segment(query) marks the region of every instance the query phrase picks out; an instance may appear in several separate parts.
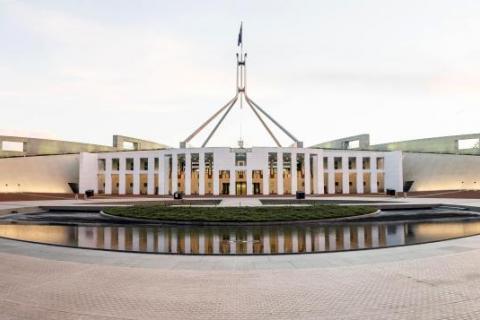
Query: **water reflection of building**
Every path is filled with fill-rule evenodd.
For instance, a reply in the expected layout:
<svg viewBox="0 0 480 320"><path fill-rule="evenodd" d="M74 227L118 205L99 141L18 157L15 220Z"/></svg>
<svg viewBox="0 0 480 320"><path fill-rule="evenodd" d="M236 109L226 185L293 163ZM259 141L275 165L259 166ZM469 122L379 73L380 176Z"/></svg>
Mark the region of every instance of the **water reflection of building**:
<svg viewBox="0 0 480 320"><path fill-rule="evenodd" d="M78 227L78 246L117 250L168 253L191 254L264 254L303 253L357 249L381 247L405 244L405 228L403 224L389 225L365 224L364 225L295 227L290 226L286 227L253 228L249 229L239 228L179 228L129 227L90 227L84 226Z"/></svg>

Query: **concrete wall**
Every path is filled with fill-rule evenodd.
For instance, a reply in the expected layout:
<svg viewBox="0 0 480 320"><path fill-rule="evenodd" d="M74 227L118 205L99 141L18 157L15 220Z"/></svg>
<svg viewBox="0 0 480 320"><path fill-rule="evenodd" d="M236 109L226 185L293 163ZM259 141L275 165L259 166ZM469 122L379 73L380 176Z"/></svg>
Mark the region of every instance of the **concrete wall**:
<svg viewBox="0 0 480 320"><path fill-rule="evenodd" d="M140 150L161 149L166 148L166 145L144 140L118 135L114 135L113 140L114 145L110 146L66 141L34 138L11 136L0 136L0 158L6 157L29 156L44 155L65 154L85 152L105 152L110 151L125 150L124 145L123 147L124 142L131 142L134 146L134 150ZM2 147L3 142L15 142L23 144L23 150L19 151L4 150Z"/></svg>
<svg viewBox="0 0 480 320"><path fill-rule="evenodd" d="M349 149L348 145L350 142L357 141L359 142L359 147L354 149L368 149L370 145L370 139L369 134L362 134L360 135L352 136L338 139L330 141L317 144L311 147L314 148L337 149Z"/></svg>
<svg viewBox="0 0 480 320"><path fill-rule="evenodd" d="M415 181L411 191L453 190L463 189L480 190L480 156L464 155L431 154L427 153L403 153L403 161L404 181L412 180Z"/></svg>
<svg viewBox="0 0 480 320"><path fill-rule="evenodd" d="M70 193L71 191L67 183L70 182L78 183L79 163L79 155L53 155L47 156L24 157L0 159L0 193L11 192L35 192L58 193Z"/></svg>
<svg viewBox="0 0 480 320"><path fill-rule="evenodd" d="M371 150L388 151L399 150L407 152L421 152L438 153L461 154L466 154L475 155L480 154L480 148L463 149L459 149L458 142L459 140L472 139L480 139L480 134L466 134L464 135L460 135L441 137L428 138L408 141L394 142L383 144L379 144L370 146Z"/></svg>

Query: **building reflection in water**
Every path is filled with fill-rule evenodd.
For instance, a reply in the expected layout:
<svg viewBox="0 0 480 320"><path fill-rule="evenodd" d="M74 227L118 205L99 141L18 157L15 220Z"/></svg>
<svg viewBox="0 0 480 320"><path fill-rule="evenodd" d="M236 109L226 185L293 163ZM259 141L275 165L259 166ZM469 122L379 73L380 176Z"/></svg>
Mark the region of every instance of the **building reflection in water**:
<svg viewBox="0 0 480 320"><path fill-rule="evenodd" d="M0 236L22 240L78 247L140 252L183 254L197 254L226 255L245 254L250 255L304 253L363 249L411 244L452 238L476 234L480 234L480 222L474 221L456 222L388 223L313 225L285 225L262 227L204 227L182 226L167 227L129 226L58 226L9 224L0 226Z"/></svg>

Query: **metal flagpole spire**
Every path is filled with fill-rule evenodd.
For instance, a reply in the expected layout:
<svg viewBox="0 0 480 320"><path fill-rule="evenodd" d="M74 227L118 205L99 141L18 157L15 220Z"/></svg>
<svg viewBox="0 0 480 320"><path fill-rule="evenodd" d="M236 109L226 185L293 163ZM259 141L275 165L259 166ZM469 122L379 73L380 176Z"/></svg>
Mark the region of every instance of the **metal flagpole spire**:
<svg viewBox="0 0 480 320"><path fill-rule="evenodd" d="M187 144L211 122L218 116L223 113L219 120L202 145L202 147L205 147L234 106L237 101L240 100L240 108L243 108L243 101L244 99L273 140L278 147L282 147L279 141L275 136L267 124L261 116L260 113L266 117L276 126L291 139L293 140L296 147L303 147L303 143L294 136L282 126L270 115L262 108L256 104L253 100L248 97L246 93L246 61L247 53L244 53L243 46L243 23L242 21L238 36L237 47L240 51L236 54L237 60L236 94L229 102L218 110L190 135L180 143L180 148L186 148Z"/></svg>

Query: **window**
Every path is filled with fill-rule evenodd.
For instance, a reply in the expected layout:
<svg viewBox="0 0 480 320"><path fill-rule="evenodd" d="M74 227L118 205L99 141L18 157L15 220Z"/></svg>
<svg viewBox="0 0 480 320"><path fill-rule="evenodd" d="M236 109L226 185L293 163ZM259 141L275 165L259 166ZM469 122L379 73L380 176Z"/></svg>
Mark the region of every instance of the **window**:
<svg viewBox="0 0 480 320"><path fill-rule="evenodd" d="M123 144L123 149L130 150L135 150L136 144L132 142L126 141L124 141Z"/></svg>
<svg viewBox="0 0 480 320"><path fill-rule="evenodd" d="M359 140L356 140L352 141L348 141L347 144L347 149L358 149L360 146L360 142Z"/></svg>
<svg viewBox="0 0 480 320"><path fill-rule="evenodd" d="M384 169L384 158L382 157L380 157L376 159L377 167L377 169L382 170Z"/></svg>
<svg viewBox="0 0 480 320"><path fill-rule="evenodd" d="M126 170L134 170L134 159L132 158L127 158L126 161Z"/></svg>
<svg viewBox="0 0 480 320"><path fill-rule="evenodd" d="M155 158L154 162L154 166L155 170L158 170L159 168L159 158Z"/></svg>
<svg viewBox="0 0 480 320"><path fill-rule="evenodd" d="M98 159L98 171L104 171L106 167L106 160L104 159Z"/></svg>
<svg viewBox="0 0 480 320"><path fill-rule="evenodd" d="M5 151L22 152L24 151L24 143L22 142L6 141L2 141L1 150Z"/></svg>
<svg viewBox="0 0 480 320"><path fill-rule="evenodd" d="M239 152L235 153L235 165L238 166L246 166L247 164L247 154L244 152Z"/></svg>
<svg viewBox="0 0 480 320"><path fill-rule="evenodd" d="M324 157L323 160L323 167L326 171L328 168L328 157Z"/></svg>
<svg viewBox="0 0 480 320"><path fill-rule="evenodd" d="M364 171L365 170L369 170L370 168L370 158L368 157L364 157L362 163Z"/></svg>
<svg viewBox="0 0 480 320"><path fill-rule="evenodd" d="M140 166L141 170L148 170L148 158L141 158L140 161Z"/></svg>
<svg viewBox="0 0 480 320"><path fill-rule="evenodd" d="M356 168L356 158L354 157L349 157L348 161L349 169L350 170L355 170Z"/></svg>
<svg viewBox="0 0 480 320"><path fill-rule="evenodd" d="M342 169L342 158L340 157L335 157L334 160L334 168L335 170L340 169Z"/></svg>
<svg viewBox="0 0 480 320"><path fill-rule="evenodd" d="M112 161L112 171L118 171L119 169L119 159L117 158L113 158Z"/></svg>
<svg viewBox="0 0 480 320"><path fill-rule="evenodd" d="M476 139L466 139L458 140L458 149L460 150L473 149L477 148L478 150L480 141L477 137Z"/></svg>

